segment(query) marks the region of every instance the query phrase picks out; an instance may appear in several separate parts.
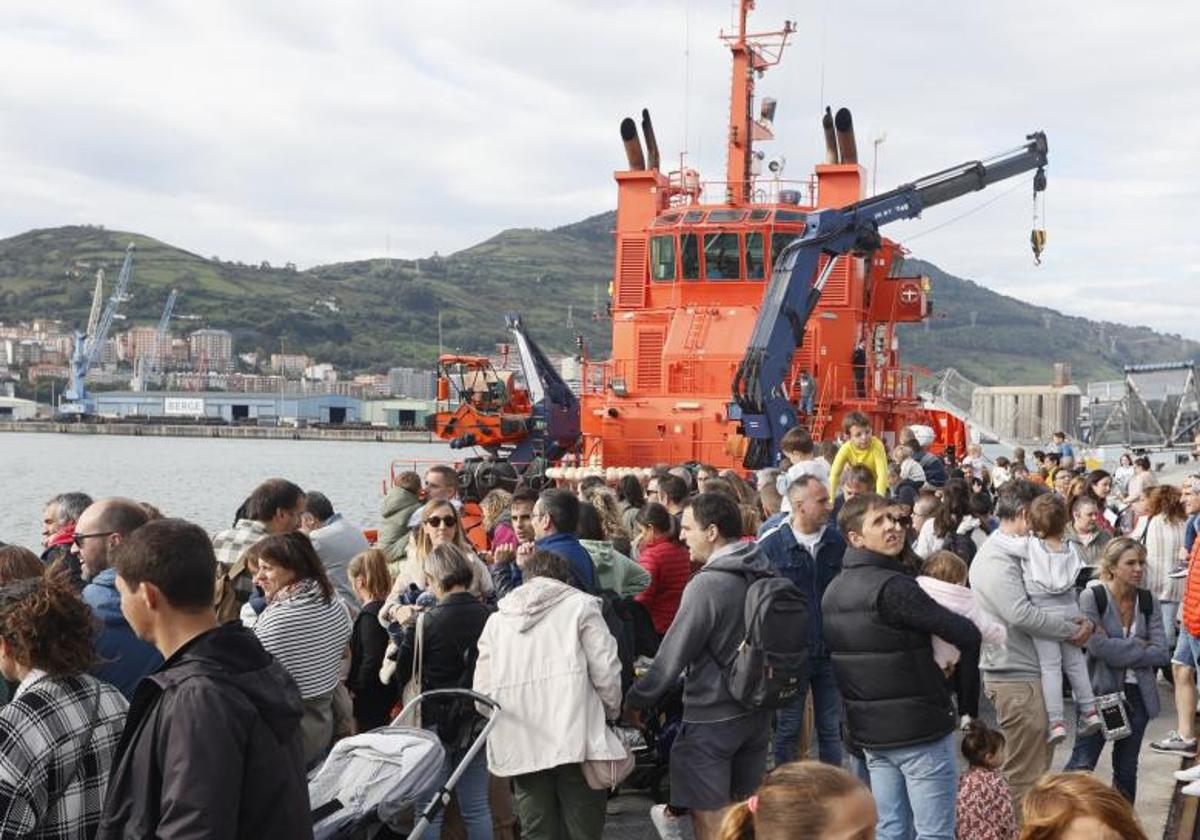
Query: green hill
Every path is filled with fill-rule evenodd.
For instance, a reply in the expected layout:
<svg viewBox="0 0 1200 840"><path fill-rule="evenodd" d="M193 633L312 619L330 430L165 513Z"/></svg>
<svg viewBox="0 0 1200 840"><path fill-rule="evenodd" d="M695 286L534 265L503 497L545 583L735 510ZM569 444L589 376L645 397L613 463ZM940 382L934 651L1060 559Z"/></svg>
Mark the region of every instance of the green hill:
<svg viewBox="0 0 1200 840"><path fill-rule="evenodd" d="M934 316L922 324L904 325L900 331L903 359L933 370L953 367L979 384L1033 384L1050 382L1054 362L1070 363L1074 383L1121 378L1123 365L1186 360L1200 355L1200 344L1174 335L1165 335L1146 327L1094 321L1064 314L991 291L974 282L950 275L928 262L912 259L906 261L905 273L924 274L932 279Z"/></svg>
<svg viewBox="0 0 1200 840"><path fill-rule="evenodd" d="M324 265L301 271L289 266L251 265L200 256L144 236L87 226L35 230L0 241L0 318L8 322L53 316L74 324L87 321L96 268L104 267L110 291L129 241L137 247L129 300L121 307L126 320L115 328L157 321L170 287L180 291L173 328L178 332L209 326L232 330L239 352L301 351L352 370L381 370L396 364L431 365L437 353L439 310L444 348L461 352L487 352L506 337L503 313L517 310L548 353L572 352L576 334L583 334L594 357L606 354L610 339L607 321L592 319L597 300L603 310L612 266L614 216L610 211L554 230L512 229L458 253L415 260L372 260ZM901 332L904 360L933 370L953 366L980 383L1031 383L1048 381L1054 361L1070 362L1076 381L1118 377L1122 364L1173 360L1195 356L1197 344L1140 327L1093 322L1003 296L915 259L906 268L932 277L935 317L926 324L905 326Z"/></svg>

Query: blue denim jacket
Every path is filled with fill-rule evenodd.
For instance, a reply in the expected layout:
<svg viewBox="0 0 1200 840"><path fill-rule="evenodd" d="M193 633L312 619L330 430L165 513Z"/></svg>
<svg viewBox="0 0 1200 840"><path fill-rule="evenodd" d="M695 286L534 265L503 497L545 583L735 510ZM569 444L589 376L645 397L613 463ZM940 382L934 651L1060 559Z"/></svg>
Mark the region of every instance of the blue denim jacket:
<svg viewBox="0 0 1200 840"><path fill-rule="evenodd" d="M807 550L796 541L790 522L784 521L773 531L765 535L757 544L777 573L791 580L808 598L810 610L810 657L828 657L829 653L822 637L821 600L828 585L842 571L842 558L847 545L836 527L831 524L827 525L816 546L816 558L812 557Z"/></svg>

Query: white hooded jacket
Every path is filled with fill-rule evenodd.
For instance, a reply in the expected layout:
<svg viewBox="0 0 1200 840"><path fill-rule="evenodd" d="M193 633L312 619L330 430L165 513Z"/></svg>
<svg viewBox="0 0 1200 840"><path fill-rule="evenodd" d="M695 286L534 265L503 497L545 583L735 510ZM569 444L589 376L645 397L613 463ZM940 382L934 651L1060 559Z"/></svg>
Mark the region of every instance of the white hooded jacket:
<svg viewBox="0 0 1200 840"><path fill-rule="evenodd" d="M487 742L488 769L496 776L508 777L594 759L618 759L626 757L625 746L606 724L619 716L622 697L617 645L602 616L599 599L554 579L540 577L529 580L500 600L498 612L490 617L479 639L473 689L493 698L501 707L500 717Z"/></svg>

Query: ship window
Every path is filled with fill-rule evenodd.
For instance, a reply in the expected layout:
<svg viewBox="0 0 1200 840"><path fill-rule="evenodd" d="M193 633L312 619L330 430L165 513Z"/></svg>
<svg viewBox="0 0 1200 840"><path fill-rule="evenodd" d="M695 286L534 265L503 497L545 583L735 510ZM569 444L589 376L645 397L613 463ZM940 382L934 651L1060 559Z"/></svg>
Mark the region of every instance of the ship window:
<svg viewBox="0 0 1200 840"><path fill-rule="evenodd" d="M707 220L711 223L719 223L740 221L745 216L745 211L741 210L718 210L710 213Z"/></svg>
<svg viewBox="0 0 1200 840"><path fill-rule="evenodd" d="M653 226L666 226L674 223L679 219L680 213L668 213L656 219Z"/></svg>
<svg viewBox="0 0 1200 840"><path fill-rule="evenodd" d="M806 212L786 210L777 210L775 214L775 221L791 222L805 221L807 215Z"/></svg>
<svg viewBox="0 0 1200 840"><path fill-rule="evenodd" d="M681 251L680 260L682 272L682 280L687 281L700 280L699 235L694 233L686 233L681 236Z"/></svg>
<svg viewBox="0 0 1200 840"><path fill-rule="evenodd" d="M763 234L759 232L748 232L745 237L746 247L746 280L761 280L764 276Z"/></svg>
<svg viewBox="0 0 1200 840"><path fill-rule="evenodd" d="M651 238L651 279L658 282L674 282L676 274L676 262L675 239L673 235L660 235Z"/></svg>
<svg viewBox="0 0 1200 840"><path fill-rule="evenodd" d="M686 212L683 218L683 223L697 223L703 220L704 216L704 211L696 210Z"/></svg>
<svg viewBox="0 0 1200 840"><path fill-rule="evenodd" d="M771 237L771 253L772 271L775 271L778 256L785 246L798 236L798 233L790 232L774 232Z"/></svg>
<svg viewBox="0 0 1200 840"><path fill-rule="evenodd" d="M770 216L770 210L766 209L755 209L750 212L749 220L754 221L764 221Z"/></svg>
<svg viewBox="0 0 1200 840"><path fill-rule="evenodd" d="M734 233L713 233L705 235L705 278L711 280L740 280L740 261L738 235Z"/></svg>

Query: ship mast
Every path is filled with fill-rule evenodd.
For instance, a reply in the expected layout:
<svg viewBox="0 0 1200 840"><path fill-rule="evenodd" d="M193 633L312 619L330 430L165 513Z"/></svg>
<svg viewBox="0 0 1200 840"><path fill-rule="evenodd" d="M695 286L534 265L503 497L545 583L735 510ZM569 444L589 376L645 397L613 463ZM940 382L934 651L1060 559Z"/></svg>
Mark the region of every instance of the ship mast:
<svg viewBox="0 0 1200 840"><path fill-rule="evenodd" d="M770 124L773 114L764 113L762 119L756 120L752 115L755 77L779 62L789 35L795 31L794 22L785 21L783 30L763 33L747 33L747 21L749 13L754 7L754 0L739 0L738 33L721 36L732 52L731 103L727 142L726 203L734 205L748 202L751 194L751 174L753 141L772 139Z"/></svg>

